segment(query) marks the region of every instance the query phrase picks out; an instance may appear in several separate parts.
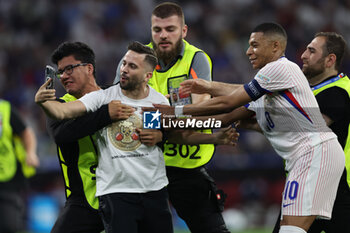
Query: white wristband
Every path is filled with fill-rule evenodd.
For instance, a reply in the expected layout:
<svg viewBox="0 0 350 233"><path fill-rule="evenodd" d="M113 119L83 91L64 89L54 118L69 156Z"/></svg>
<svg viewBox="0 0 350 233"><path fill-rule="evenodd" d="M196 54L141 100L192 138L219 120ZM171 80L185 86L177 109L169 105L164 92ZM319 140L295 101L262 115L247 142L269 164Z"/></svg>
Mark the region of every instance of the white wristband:
<svg viewBox="0 0 350 233"><path fill-rule="evenodd" d="M178 106L175 106L174 113L175 113L175 117L178 117L183 116L183 110L184 106L182 105Z"/></svg>

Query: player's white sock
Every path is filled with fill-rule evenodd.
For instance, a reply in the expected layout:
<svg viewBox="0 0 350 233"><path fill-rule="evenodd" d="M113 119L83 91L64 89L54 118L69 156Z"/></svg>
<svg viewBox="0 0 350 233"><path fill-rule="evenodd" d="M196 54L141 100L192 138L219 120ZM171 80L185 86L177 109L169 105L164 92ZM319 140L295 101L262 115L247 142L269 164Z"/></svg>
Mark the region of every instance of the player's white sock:
<svg viewBox="0 0 350 233"><path fill-rule="evenodd" d="M279 233L306 233L306 231L301 228L296 226L286 225L282 225L280 228Z"/></svg>

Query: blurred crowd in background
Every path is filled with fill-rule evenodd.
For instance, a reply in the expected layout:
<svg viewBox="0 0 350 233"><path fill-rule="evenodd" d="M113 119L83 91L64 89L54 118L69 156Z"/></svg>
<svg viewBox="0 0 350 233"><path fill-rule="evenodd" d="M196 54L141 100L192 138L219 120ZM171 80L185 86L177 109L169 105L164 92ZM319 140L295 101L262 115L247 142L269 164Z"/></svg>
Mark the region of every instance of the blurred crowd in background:
<svg viewBox="0 0 350 233"><path fill-rule="evenodd" d="M162 1L150 0L16 0L0 0L0 97L9 101L16 106L29 125L34 128L38 141L38 152L41 162L37 177L32 184L32 192L48 192L55 193L63 200L64 196L62 179L59 174L59 169L55 145L47 134L44 114L34 102L35 93L44 80L44 69L46 64L51 64L50 55L59 44L65 41L82 41L92 47L96 53L97 81L100 85L110 84L114 81L116 67L130 41L136 40L148 44L150 37L150 19L152 8ZM280 23L288 33L287 58L301 64L300 56L317 31L337 31L350 41L350 0L329 1L325 0L181 0L177 1L183 8L189 31L186 39L192 44L205 50L213 60L213 80L234 83L243 83L251 80L255 72L252 68L245 54L248 44L248 38L253 27L262 22L273 21ZM227 209L234 208L242 210L245 214L230 211L226 214L241 223L245 221L251 225L271 225L277 216L265 214L273 205L277 211L283 185L283 164L263 136L257 133L242 132L237 148L218 147L213 161L208 165L218 184L229 194L226 205ZM346 74L350 69L350 60L347 54L341 70ZM57 95L62 95L64 91L57 80L56 85ZM261 219L260 211L267 218Z"/></svg>

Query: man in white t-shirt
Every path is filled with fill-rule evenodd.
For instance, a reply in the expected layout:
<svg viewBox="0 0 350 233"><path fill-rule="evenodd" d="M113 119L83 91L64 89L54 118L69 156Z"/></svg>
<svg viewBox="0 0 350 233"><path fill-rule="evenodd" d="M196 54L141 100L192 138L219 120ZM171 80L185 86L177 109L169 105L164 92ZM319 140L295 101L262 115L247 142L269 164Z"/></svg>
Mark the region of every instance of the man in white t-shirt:
<svg viewBox="0 0 350 233"><path fill-rule="evenodd" d="M316 217L330 218L339 181L345 164L343 151L335 135L326 125L321 114L316 100L310 88L307 80L298 66L284 57L287 40L286 32L280 25L273 23L264 23L257 26L251 34L249 41L249 47L246 53L254 69L260 69L252 81L244 85L229 85L225 83L215 82L210 83L203 80L188 80L183 83L180 92L209 93L215 97L199 105L189 105L174 108L158 106L163 112L167 111L167 114L186 115L207 115L229 112L231 113L218 115L216 117L232 124L235 120L250 118L254 113L261 129L276 151L286 162L286 169L289 173L286 181L282 203L282 216L280 233L296 232L305 233Z"/></svg>
<svg viewBox="0 0 350 233"><path fill-rule="evenodd" d="M137 42L133 42L129 46L123 61L120 84L111 87L106 89L88 93L76 101L61 103L54 101L45 101L54 98L54 90L46 90L49 80L40 88L36 96L36 101L45 111L49 116L59 119L79 117L87 112L93 112L103 105L111 102L120 102L124 104L119 117L126 120L117 121L97 132L96 139L99 152L99 162L96 171L96 194L99 198L101 214L106 232L121 233L153 232L166 233L173 232L172 218L168 202L168 195L165 187L168 183L162 151L158 146L147 146L141 143L137 129L142 128L141 107L150 106L155 103L168 105L168 100L162 95L146 84L152 76L152 72L158 61L153 50ZM90 67L86 66L87 73Z"/></svg>

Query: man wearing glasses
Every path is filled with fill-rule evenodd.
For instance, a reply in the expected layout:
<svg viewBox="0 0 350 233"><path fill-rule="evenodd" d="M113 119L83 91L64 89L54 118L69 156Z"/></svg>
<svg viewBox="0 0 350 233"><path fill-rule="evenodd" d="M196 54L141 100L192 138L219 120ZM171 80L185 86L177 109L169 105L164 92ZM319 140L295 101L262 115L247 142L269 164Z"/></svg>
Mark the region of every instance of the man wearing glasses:
<svg viewBox="0 0 350 233"><path fill-rule="evenodd" d="M48 118L47 126L50 133L54 139L57 146L58 156L65 185L66 202L51 232L56 233L81 232L92 233L98 233L104 230L103 224L97 210L98 208L98 200L95 196L96 188L96 177L95 172L97 165L97 151L94 133L100 129L112 123L110 113L113 114L113 110L118 111L119 107L117 104L114 109L107 105L104 105L96 111L76 119L59 121ZM52 62L58 66L57 76L67 92L68 93L58 100L64 102L73 101L89 93L100 89L95 80L95 56L93 51L85 44L79 42L71 43L65 42L58 47L53 53L51 58Z"/></svg>
<svg viewBox="0 0 350 233"><path fill-rule="evenodd" d="M69 65L62 69L63 70L59 70L56 72L58 79L59 77L60 79L64 72L65 73L68 75L69 75L73 73L73 69L79 66L85 66L89 64L90 63L80 63L73 65Z"/></svg>
<svg viewBox="0 0 350 233"><path fill-rule="evenodd" d="M46 100L55 100L55 90L45 90L50 81L46 82L39 90L36 96L36 102L40 104L47 114L62 121L49 120L49 128L58 146L58 154L65 182L67 201L52 231L56 232L101 232L104 227L106 232L150 232L169 233L173 232L171 215L165 186L168 184L162 151L154 144L162 139L162 133L156 134L152 130L142 129L140 116L134 112L134 108L120 103L118 99L136 107L138 104L167 103L167 98L147 86L147 81L151 77L156 61L153 50L136 42L130 45L124 64L123 73L125 79L125 85L117 85L101 91L95 80L95 62L93 51L85 44L77 42L61 44L52 56L52 60L58 67L57 75L68 93L60 99L68 103L60 103ZM58 112L63 113L64 117L55 115L55 111L50 115L46 106L52 104L57 107ZM64 110L64 106L75 106L79 108L72 111ZM98 215L97 208L101 213L103 224ZM72 117L76 119L68 120L62 119ZM76 118L85 114L84 118ZM99 204L95 196L99 196ZM92 135L97 131L96 138ZM97 153L99 162L97 166ZM81 138L86 135L90 136Z"/></svg>

